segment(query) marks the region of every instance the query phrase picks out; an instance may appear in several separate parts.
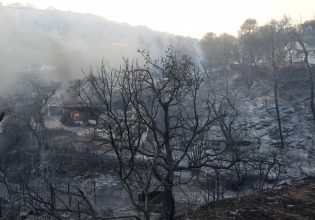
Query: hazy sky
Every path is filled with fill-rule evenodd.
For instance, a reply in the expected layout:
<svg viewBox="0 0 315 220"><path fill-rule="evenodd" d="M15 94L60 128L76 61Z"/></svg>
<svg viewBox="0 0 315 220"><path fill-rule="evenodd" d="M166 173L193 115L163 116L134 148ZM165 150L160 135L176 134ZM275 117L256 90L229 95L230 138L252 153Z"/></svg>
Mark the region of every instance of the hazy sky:
<svg viewBox="0 0 315 220"><path fill-rule="evenodd" d="M172 33L179 35L189 36L197 38L201 38L205 33L210 31L218 33L225 32L236 35L239 27L246 18L256 18L260 24L264 24L272 18L279 19L285 14L291 16L293 19L298 21L310 19L315 17L315 0L0 0L4 5L17 2L24 4L31 4L38 8L45 9L51 6L57 9L66 10L77 12L89 13L102 16L110 20L128 23L132 25L144 25L156 30Z"/></svg>

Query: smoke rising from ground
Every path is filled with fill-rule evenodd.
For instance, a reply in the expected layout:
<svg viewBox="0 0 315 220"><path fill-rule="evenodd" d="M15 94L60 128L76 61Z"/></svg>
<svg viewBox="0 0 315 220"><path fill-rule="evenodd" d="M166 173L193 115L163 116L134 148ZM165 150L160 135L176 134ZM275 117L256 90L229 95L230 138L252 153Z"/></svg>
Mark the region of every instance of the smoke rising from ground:
<svg viewBox="0 0 315 220"><path fill-rule="evenodd" d="M66 82L72 79L77 78L81 75L81 69L88 70L91 66L94 67L98 66L102 60L108 61L111 65L116 66L122 63L122 58L125 57L133 59L139 57L137 53L137 49L148 49L151 53L152 57L159 57L170 44L174 45L176 49L188 54L199 60L198 40L176 36L170 34L153 31L145 27L134 27L124 24L112 22L97 16L52 10L41 10L19 7L19 8L7 6L3 7L0 6L0 28L1 32L0 39L0 74L1 78L0 85L0 94L8 93L14 86L19 77L28 73L37 73L50 80Z"/></svg>

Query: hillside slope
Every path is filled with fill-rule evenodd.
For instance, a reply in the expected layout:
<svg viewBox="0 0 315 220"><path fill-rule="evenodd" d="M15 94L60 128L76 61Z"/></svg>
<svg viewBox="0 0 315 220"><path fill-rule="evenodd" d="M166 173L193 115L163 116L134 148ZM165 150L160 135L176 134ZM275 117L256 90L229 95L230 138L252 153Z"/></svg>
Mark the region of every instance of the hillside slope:
<svg viewBox="0 0 315 220"><path fill-rule="evenodd" d="M214 202L204 206L188 217L183 217L180 219L196 219L200 220L215 219L233 219L238 220L253 219L257 220L290 219L294 220L305 219L315 219L315 177L305 179L291 186L287 186L280 189L255 195L248 196L237 198L225 199L220 201Z"/></svg>
<svg viewBox="0 0 315 220"><path fill-rule="evenodd" d="M107 20L99 16L54 10L40 10L32 8L20 7L0 6L0 28L1 32L0 39L0 74L2 77L0 84L0 93L8 88L3 86L15 81L21 75L32 72L37 72L51 79L59 81L67 81L81 75L81 69L89 70L91 66L95 68L100 64L102 60L107 61L113 66L122 64L123 57L132 59L140 57L137 53L138 49L145 49L150 51L152 56L156 57L163 53L170 44L174 45L177 49L196 57L198 53L198 41L195 39L182 37L155 31L143 26L132 26Z"/></svg>

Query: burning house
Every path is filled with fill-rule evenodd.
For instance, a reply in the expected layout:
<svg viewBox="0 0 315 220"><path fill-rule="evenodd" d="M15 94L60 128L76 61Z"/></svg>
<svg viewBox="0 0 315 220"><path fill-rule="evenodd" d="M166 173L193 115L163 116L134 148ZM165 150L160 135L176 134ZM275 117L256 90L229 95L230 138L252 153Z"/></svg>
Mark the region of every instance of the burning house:
<svg viewBox="0 0 315 220"><path fill-rule="evenodd" d="M61 120L62 123L69 126L80 125L87 126L97 124L98 113L99 114L102 112L103 108L101 107L88 107L77 105L71 105L67 104L69 105L63 105Z"/></svg>
<svg viewBox="0 0 315 220"><path fill-rule="evenodd" d="M100 115L106 111L106 107L103 105L99 104L95 104L89 107L80 105L79 104L71 103L67 102L69 103L63 103L62 107L61 118L61 122L66 125L69 126L77 126L75 125L87 126L94 125L98 124L98 119ZM122 104L120 100L117 100L112 103L112 107L119 111L122 107Z"/></svg>

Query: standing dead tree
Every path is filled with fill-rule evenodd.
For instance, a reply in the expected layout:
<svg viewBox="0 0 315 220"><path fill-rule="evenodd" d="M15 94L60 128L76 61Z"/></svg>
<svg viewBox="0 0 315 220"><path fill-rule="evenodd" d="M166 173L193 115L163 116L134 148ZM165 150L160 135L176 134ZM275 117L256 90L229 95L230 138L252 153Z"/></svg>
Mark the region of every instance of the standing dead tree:
<svg viewBox="0 0 315 220"><path fill-rule="evenodd" d="M44 112L47 104L58 89L61 83L56 82L47 82L35 77L27 77L23 82L25 87L18 88L22 91L17 91L15 95L8 97L4 99L4 105L8 109L7 120L3 127L3 138L4 140L1 147L1 159L2 165L1 169L5 169L6 154L15 147L19 152L22 148L26 155L32 157L27 159L28 163L33 162L32 158L34 157L39 158L42 164L47 162L49 155L47 155L47 141L44 136L46 131L44 119ZM26 146L30 151L25 151Z"/></svg>
<svg viewBox="0 0 315 220"><path fill-rule="evenodd" d="M207 93L203 84L203 74L191 60L188 56L179 56L171 46L166 52L165 56L158 60L151 59L150 54L146 51L141 52L144 64L140 65L136 62L125 61L123 66L117 70L103 64L97 73L91 72L73 84L71 92L80 104L90 107L97 105L102 106L103 110L101 114L97 114L98 118L98 129L101 134L99 140L111 147L119 164L117 171L122 184L129 195L134 206L143 212L147 220L150 218L149 195L158 189L162 190L162 205L161 214L163 219L173 219L175 212L175 202L173 192L174 187L192 179L194 174L190 177L184 180L178 175L182 172L195 173L191 170L197 170L203 167L218 168L228 168L235 164L234 160L218 161L218 156L207 152L210 129L221 115L214 116L207 100ZM139 192L144 196L144 207L136 199Z"/></svg>
<svg viewBox="0 0 315 220"><path fill-rule="evenodd" d="M44 110L48 102L55 93L59 87L60 83L54 82L47 83L37 78L25 78L24 87L19 87L20 91L16 91L16 94L3 99L3 103L7 110L7 120L3 123L3 127L1 135L0 160L0 171L6 174L6 176L16 184L17 179L24 181L30 178L30 172L37 173L48 179L51 177L49 171L53 168L50 164L51 159L54 157L54 150L50 143L48 143L44 119ZM14 196L7 192L10 196L11 209L16 211Z"/></svg>
<svg viewBox="0 0 315 220"><path fill-rule="evenodd" d="M306 68L307 72L309 76L310 90L310 106L312 114L313 119L315 122L315 114L314 93L314 79L313 75L309 61L309 58L310 52L307 46L307 40L305 39L307 34L307 31L309 27L308 23L307 22L303 24L293 25L290 28L290 32L291 36L295 42L299 45L298 54L302 54L304 64Z"/></svg>
<svg viewBox="0 0 315 220"><path fill-rule="evenodd" d="M280 67L284 64L285 60L286 52L285 48L288 42L286 32L289 22L288 18L284 17L281 21L277 21L273 20L268 24L264 26L260 27L259 31L261 36L261 40L264 46L264 58L268 66L267 66L270 70L272 79L274 84L273 87L274 97L276 112L278 127L281 148L284 148L285 145L281 118L280 114L279 103L279 84L280 82L279 77Z"/></svg>
<svg viewBox="0 0 315 220"><path fill-rule="evenodd" d="M7 181L6 177L4 177L4 182L7 188L10 198L15 198L14 203L15 210L28 210L29 215L35 215L42 218L51 218L61 220L68 218L85 219L99 220L112 219L140 219L136 216L128 215L129 216L108 217L104 217L97 215L96 205L90 195L93 190L92 188L86 189L76 186L65 186L53 184L52 182L46 182L35 188L32 185L31 181L27 182L22 179L19 185L13 184ZM12 217L18 218L18 212Z"/></svg>

